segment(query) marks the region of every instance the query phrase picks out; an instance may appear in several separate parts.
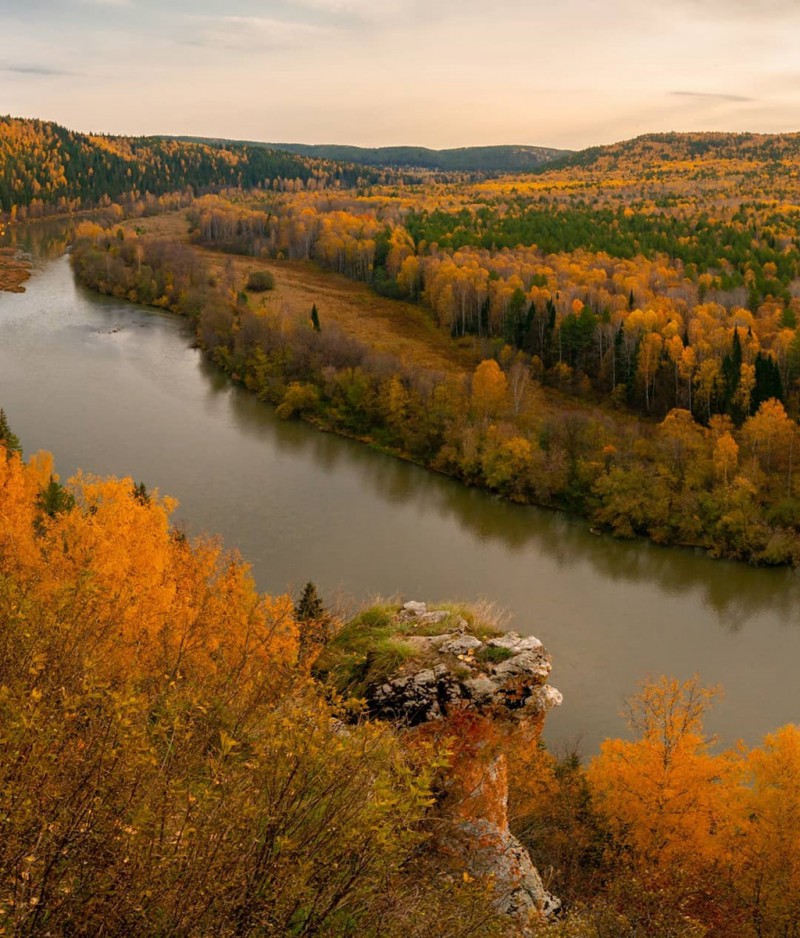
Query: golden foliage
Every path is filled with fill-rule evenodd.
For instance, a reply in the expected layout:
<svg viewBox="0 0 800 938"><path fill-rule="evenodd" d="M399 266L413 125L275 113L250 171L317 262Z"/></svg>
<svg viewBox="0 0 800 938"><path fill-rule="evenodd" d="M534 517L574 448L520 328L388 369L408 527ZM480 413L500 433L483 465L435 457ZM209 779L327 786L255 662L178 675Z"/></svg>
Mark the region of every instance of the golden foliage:
<svg viewBox="0 0 800 938"><path fill-rule="evenodd" d="M0 931L11 934L154 935L348 934L421 936L441 922L441 935L466 935L482 920L492 934L490 896L483 884L440 886L403 868L424 839L421 823L429 804L435 752L416 752L412 764L391 727L371 724L345 727L298 659L298 629L289 597L258 596L247 566L209 537L190 542L168 524L172 502L126 480L78 476L68 484L74 499L44 499L57 486L50 456L41 453L25 465L15 452L0 457L0 809Z"/></svg>

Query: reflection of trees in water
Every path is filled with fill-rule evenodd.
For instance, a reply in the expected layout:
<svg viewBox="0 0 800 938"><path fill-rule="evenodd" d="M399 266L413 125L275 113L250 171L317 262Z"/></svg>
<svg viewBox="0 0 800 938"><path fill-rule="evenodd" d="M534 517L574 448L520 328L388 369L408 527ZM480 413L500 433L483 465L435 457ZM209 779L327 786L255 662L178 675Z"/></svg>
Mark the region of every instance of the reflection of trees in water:
<svg viewBox="0 0 800 938"><path fill-rule="evenodd" d="M763 612L769 612L788 622L798 621L792 614L800 597L800 577L786 569L758 569L728 561L716 561L699 551L654 545L645 541L619 541L605 535L597 537L591 533L585 520L568 517L556 512L503 502L476 490L466 490L449 480L450 484L442 490L448 513L458 519L462 526L488 540L496 540L517 551L534 548L561 567L586 561L599 574L613 582L634 583L651 583L663 592L674 594L696 593L698 599L715 612L724 628L735 631L744 627L751 618Z"/></svg>
<svg viewBox="0 0 800 938"><path fill-rule="evenodd" d="M70 236L63 223L57 225L42 223L9 227L0 241L5 246L11 247L31 256L34 261L55 259L63 254L69 242Z"/></svg>
<svg viewBox="0 0 800 938"><path fill-rule="evenodd" d="M246 390L234 389L229 402L238 428L254 439L265 439L284 450L304 455L329 472L341 464L357 471L362 484L388 502L407 505L421 514L434 513L444 520L454 519L471 537L500 545L512 552L533 551L562 567L588 562L596 573L618 583L650 583L663 592L675 594L695 592L699 600L715 612L725 630L739 631L755 616L768 611L791 625L798 621L792 612L800 600L800 577L788 570L757 569L728 561L715 561L696 550L662 547L643 541L628 542L591 534L586 521L543 509L516 505L372 449L352 440L318 431L298 421L283 422L275 416L273 407L260 403ZM212 365L205 361L202 370L214 395L228 388L227 379Z"/></svg>
<svg viewBox="0 0 800 938"><path fill-rule="evenodd" d="M71 242L76 226L89 217L101 225L112 224L113 217L109 214L105 215L101 212L90 216L75 217L37 221L16 225L9 225L0 239L0 246L9 246L30 255L34 261L49 261L62 256Z"/></svg>

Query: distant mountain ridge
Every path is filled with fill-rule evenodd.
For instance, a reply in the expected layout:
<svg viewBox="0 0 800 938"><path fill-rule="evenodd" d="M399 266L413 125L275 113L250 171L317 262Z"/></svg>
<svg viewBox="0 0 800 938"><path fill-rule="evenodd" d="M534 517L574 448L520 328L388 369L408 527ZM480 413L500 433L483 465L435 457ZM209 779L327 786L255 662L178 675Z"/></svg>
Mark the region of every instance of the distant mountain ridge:
<svg viewBox="0 0 800 938"><path fill-rule="evenodd" d="M511 145L467 147L439 150L424 147L406 146L367 148L337 144L261 143L253 141L232 141L223 139L195 137L179 137L174 139L214 145L244 145L288 152L299 156L355 163L360 165L470 172L524 172L533 170L555 159L569 156L573 151L537 146Z"/></svg>
<svg viewBox="0 0 800 938"><path fill-rule="evenodd" d="M660 162L724 160L740 159L750 161L774 162L789 158L796 159L800 156L800 132L768 134L745 132L712 132L679 132L651 133L607 145L595 146L562 155L542 166L537 167L537 171L575 167L594 168L602 171L614 167L618 168L630 164L641 166L648 163Z"/></svg>
<svg viewBox="0 0 800 938"><path fill-rule="evenodd" d="M183 136L127 137L73 132L52 122L0 116L0 213L20 218L95 206L107 200L153 198L190 189L197 193L239 186L246 188L283 185L283 181L350 186L373 184L382 178L383 168L395 168L410 179L428 171L525 174L575 169L601 174L631 169L638 173L647 165L657 174L698 171L698 165L712 161L759 164L787 172L800 163L800 132L772 134L715 132L652 133L611 144L574 151L526 145L485 146L440 150L409 146L366 148L334 144L320 145L257 142Z"/></svg>

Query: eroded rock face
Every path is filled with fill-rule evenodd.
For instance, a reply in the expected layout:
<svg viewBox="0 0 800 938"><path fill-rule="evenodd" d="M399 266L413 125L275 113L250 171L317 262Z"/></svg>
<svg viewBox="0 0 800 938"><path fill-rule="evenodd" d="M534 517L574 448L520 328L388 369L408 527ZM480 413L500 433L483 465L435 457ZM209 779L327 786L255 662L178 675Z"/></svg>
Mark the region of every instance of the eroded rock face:
<svg viewBox="0 0 800 938"><path fill-rule="evenodd" d="M414 733L456 740L449 770L443 781L438 810L443 824L438 825L439 850L445 864L454 871L492 877L499 909L513 918L521 935L534 923L552 917L560 907L560 901L548 893L527 851L508 828L508 767L503 750L506 745L536 746L546 713L563 701L560 692L546 683L551 670L551 658L539 640L512 632L483 639L467 632L468 624L460 619L451 630L430 636L431 627L451 618L447 612L429 611L425 603L408 602L396 617L404 626L397 638L415 650L394 675L367 688L366 698L370 716L399 722Z"/></svg>
<svg viewBox="0 0 800 938"><path fill-rule="evenodd" d="M469 857L470 872L472 876L492 877L495 887L498 908L516 921L520 933L524 935L531 926L556 917L561 908L561 901L546 890L527 850L509 831L500 829L489 821L481 818L464 819L442 838L441 852L449 852L455 864L460 858Z"/></svg>

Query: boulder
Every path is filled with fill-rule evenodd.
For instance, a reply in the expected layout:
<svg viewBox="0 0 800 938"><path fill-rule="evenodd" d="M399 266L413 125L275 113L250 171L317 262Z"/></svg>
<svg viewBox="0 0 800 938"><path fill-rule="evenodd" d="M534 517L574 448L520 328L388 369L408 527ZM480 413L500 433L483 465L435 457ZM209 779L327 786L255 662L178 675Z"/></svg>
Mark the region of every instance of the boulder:
<svg viewBox="0 0 800 938"><path fill-rule="evenodd" d="M402 606L402 611L411 617L416 617L424 615L428 610L425 602L408 601Z"/></svg>

